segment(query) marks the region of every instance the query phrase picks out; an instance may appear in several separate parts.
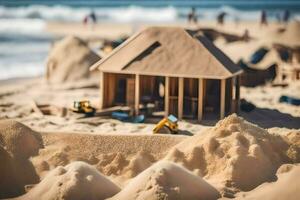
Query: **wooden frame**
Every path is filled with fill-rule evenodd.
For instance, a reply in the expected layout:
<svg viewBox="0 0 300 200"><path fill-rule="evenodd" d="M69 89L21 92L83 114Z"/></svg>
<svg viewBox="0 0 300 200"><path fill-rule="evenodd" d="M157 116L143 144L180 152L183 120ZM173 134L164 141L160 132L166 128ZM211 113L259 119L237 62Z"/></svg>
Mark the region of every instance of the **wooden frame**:
<svg viewBox="0 0 300 200"><path fill-rule="evenodd" d="M204 80L202 79L198 79L198 121L200 122L203 118L203 101L204 87L203 89L204 85Z"/></svg>
<svg viewBox="0 0 300 200"><path fill-rule="evenodd" d="M165 106L165 116L167 117L169 114L169 96L170 98L169 89L169 85L170 79L169 77L165 77L165 93L164 98L165 102L163 103L165 103L164 108Z"/></svg>
<svg viewBox="0 0 300 200"><path fill-rule="evenodd" d="M102 73L100 70L100 80L99 87L100 97L99 104L99 108L102 109L104 108L104 87L105 89L104 84L105 84L104 75L105 75L103 71Z"/></svg>
<svg viewBox="0 0 300 200"><path fill-rule="evenodd" d="M140 96L140 75L138 74L136 74L135 79L135 104L134 108L135 112L135 115L138 115L139 113Z"/></svg>
<svg viewBox="0 0 300 200"><path fill-rule="evenodd" d="M226 90L225 92L226 88L226 79L222 79L221 81L221 85L220 90L221 90L220 99L220 119L223 119L225 116L225 105L226 97L225 99Z"/></svg>
<svg viewBox="0 0 300 200"><path fill-rule="evenodd" d="M182 119L183 115L183 105L184 89L184 78L182 77L180 77L178 81L179 81L178 84L178 118L181 119Z"/></svg>

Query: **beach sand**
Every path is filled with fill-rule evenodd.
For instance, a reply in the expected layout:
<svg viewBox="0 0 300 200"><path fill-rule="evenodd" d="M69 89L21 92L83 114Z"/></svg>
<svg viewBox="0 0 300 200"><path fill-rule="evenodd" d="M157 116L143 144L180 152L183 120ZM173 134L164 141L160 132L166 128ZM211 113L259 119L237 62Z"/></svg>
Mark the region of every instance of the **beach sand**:
<svg viewBox="0 0 300 200"><path fill-rule="evenodd" d="M126 123L103 116L87 118L70 110L74 100L88 99L95 108L99 103L99 79L98 74L87 80L78 80L71 82L49 84L44 77L4 81L0 81L0 120L12 119L21 123L9 122L0 122L0 161L6 165L0 165L0 198L33 199L107 199L212 199L237 197L241 199L275 199L298 199L300 190L287 184L296 182L299 174L300 148L299 142L300 132L300 107L279 102L279 96L284 95L300 96L300 81L294 81L286 87L273 87L269 84L251 88L241 87L241 97L257 107L251 112L239 112L240 117L232 115L220 121L205 121L201 124L190 121L179 121L180 132L176 135L153 134L154 122L161 119L152 119L140 124ZM81 24L69 23L50 23L47 27L48 32L59 36L74 35L85 39L94 47L98 45L98 40L114 39L131 33L150 24L137 25L101 24L91 27L85 27ZM263 38L268 31L277 28L278 24L272 23L267 27L262 27L253 22L227 23L223 26L216 26L214 22L200 22L201 27L212 28L226 33L242 35L247 27L251 37ZM25 166L23 171L28 177L20 176L20 165ZM13 141L24 142L31 145L19 145ZM277 195L279 189L284 193ZM14 136L15 130L21 131ZM172 26L186 24L168 24ZM218 41L221 47L223 41Z"/></svg>

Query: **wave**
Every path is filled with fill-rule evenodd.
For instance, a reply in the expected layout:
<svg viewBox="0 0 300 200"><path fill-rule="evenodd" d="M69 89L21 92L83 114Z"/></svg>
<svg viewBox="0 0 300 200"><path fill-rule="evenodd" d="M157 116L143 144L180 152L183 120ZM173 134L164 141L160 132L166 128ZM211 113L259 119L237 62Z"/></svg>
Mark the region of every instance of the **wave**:
<svg viewBox="0 0 300 200"><path fill-rule="evenodd" d="M46 25L45 21L44 21L40 19L25 19L27 18L19 19L6 19L0 18L0 34L26 34L31 35L35 33L40 33L44 30Z"/></svg>
<svg viewBox="0 0 300 200"><path fill-rule="evenodd" d="M36 61L35 62L19 63L21 62L12 63L7 63L4 68L0 63L0 80L3 80L11 78L32 77L40 76L45 73L45 70L43 66L45 64L42 62L38 62Z"/></svg>
<svg viewBox="0 0 300 200"><path fill-rule="evenodd" d="M93 10L98 18L100 20L122 22L134 22L138 21L149 22L165 22L176 21L185 19L190 9L189 7L176 7L172 6L162 7L146 7L138 6L116 7L96 7L92 8L84 7L74 7L59 5L54 6L36 5L30 5L32 6L14 7L10 7L0 6L0 19L31 19L50 21L58 21L79 22ZM243 20L255 20L259 18L260 12L259 10L241 10L226 6L216 8L197 7L197 12L201 18L205 19L214 20L221 11L227 12L229 20L239 18Z"/></svg>
<svg viewBox="0 0 300 200"><path fill-rule="evenodd" d="M33 6L21 7L8 7L0 6L0 18L10 19L15 18L40 19L50 21L54 20L59 21L67 21L71 22L76 21L80 21L93 10L96 14L99 19L118 21L122 22L123 21L129 22L134 21L159 21L157 20L165 21L176 20L177 15L177 11L174 7L152 8L148 8L133 6L125 7L99 8L93 8L93 9L81 7L77 8L65 6L47 6L31 5Z"/></svg>

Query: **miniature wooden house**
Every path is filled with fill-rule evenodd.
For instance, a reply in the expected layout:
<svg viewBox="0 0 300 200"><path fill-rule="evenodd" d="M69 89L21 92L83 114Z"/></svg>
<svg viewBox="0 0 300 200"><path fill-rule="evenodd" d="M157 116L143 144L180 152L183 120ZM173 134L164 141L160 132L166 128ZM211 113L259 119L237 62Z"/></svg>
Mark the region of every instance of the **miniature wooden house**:
<svg viewBox="0 0 300 200"><path fill-rule="evenodd" d="M243 72L239 67L232 62L226 55L211 42L203 36L182 28L174 27L150 27L132 36L105 58L102 59L91 67L91 70L100 69L100 93L100 107L105 108L117 105L132 105L137 115L141 106L148 103L153 103L157 108L163 110L165 115L172 114L176 115L179 119L186 118L195 118L199 120L213 116L220 116L221 119L227 114L236 111L239 100L239 80L238 75Z"/></svg>

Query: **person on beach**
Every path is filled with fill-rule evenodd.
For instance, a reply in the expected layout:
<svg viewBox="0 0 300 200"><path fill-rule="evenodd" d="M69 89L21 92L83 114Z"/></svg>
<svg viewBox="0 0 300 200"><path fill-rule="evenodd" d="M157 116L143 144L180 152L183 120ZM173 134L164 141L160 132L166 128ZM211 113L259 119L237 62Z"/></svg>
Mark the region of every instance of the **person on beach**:
<svg viewBox="0 0 300 200"><path fill-rule="evenodd" d="M283 14L283 23L287 24L289 22L290 18L290 14L289 10L285 10Z"/></svg>
<svg viewBox="0 0 300 200"><path fill-rule="evenodd" d="M267 26L268 25L267 18L267 14L265 10L262 10L261 15L261 17L260 22L261 26L266 25Z"/></svg>
<svg viewBox="0 0 300 200"><path fill-rule="evenodd" d="M224 19L226 15L226 12L222 12L218 14L217 19L217 24L222 25L224 24Z"/></svg>
<svg viewBox="0 0 300 200"><path fill-rule="evenodd" d="M193 23L197 24L197 20L198 22L197 18L196 11L195 7L192 7L191 10L188 15L188 23Z"/></svg>
<svg viewBox="0 0 300 200"><path fill-rule="evenodd" d="M96 15L94 11L92 11L89 16L90 16L91 19L94 24L96 24L97 20Z"/></svg>
<svg viewBox="0 0 300 200"><path fill-rule="evenodd" d="M85 16L83 20L83 24L86 25L87 25L88 21L88 16Z"/></svg>

